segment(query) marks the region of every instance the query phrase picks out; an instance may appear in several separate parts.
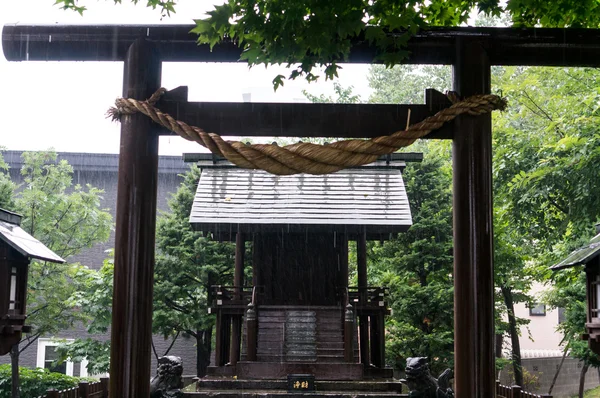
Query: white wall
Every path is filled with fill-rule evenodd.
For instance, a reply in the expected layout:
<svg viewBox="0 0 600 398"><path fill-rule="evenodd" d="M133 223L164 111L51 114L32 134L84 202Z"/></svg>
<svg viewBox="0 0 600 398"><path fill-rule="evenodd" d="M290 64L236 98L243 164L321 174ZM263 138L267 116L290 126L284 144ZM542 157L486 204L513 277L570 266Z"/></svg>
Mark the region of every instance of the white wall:
<svg viewBox="0 0 600 398"><path fill-rule="evenodd" d="M529 325L522 327L520 340L521 350L562 350L559 345L562 338L562 334L556 331L559 316L557 309L551 310L546 307L546 316L529 316L529 309L525 304L517 304L515 307L515 316L530 320ZM540 284L534 284L531 294L535 297L539 297L539 294L544 290L545 286Z"/></svg>

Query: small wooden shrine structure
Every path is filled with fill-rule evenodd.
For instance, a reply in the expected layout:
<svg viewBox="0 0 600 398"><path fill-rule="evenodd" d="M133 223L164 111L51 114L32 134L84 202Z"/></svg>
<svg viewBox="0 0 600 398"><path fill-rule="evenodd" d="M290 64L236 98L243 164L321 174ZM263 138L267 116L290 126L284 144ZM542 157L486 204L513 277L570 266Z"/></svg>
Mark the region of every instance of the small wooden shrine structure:
<svg viewBox="0 0 600 398"><path fill-rule="evenodd" d="M22 334L30 332L30 327L24 325L26 318L27 279L29 262L33 258L45 261L64 263L65 261L20 227L21 221L21 216L15 213L0 208L0 355L7 354L13 345L17 344L22 339Z"/></svg>
<svg viewBox="0 0 600 398"><path fill-rule="evenodd" d="M314 374L317 380L360 380L364 378L392 378L391 369L385 369L384 316L390 313L386 305L384 288L367 285L366 241L370 239L387 240L392 234L406 231L412 223L409 204L401 173L406 160L421 160L421 154L407 153L394 155L370 165L321 176L303 174L288 176L276 176L263 171L239 169L224 162L212 162L210 154L198 163L202 171L189 220L195 229L212 233L215 239L236 241L236 256L233 286L216 286L212 311L217 314L215 364L208 374L253 379L277 379L293 373ZM349 286L348 243L356 240L358 286ZM252 242L252 280L243 282L243 259L246 241Z"/></svg>

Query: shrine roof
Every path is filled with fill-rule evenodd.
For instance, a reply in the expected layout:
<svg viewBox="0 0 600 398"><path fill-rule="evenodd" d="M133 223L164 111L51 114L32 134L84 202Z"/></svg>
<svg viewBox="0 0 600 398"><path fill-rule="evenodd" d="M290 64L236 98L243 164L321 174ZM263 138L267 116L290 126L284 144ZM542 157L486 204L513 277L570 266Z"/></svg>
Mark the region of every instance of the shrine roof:
<svg viewBox="0 0 600 398"><path fill-rule="evenodd" d="M0 209L0 241L3 241L23 255L23 256L53 262L64 263L64 260L49 249L41 242L29 234L20 227L20 222L21 216L5 210Z"/></svg>
<svg viewBox="0 0 600 398"><path fill-rule="evenodd" d="M366 167L346 170L326 175L301 174L289 176L276 176L263 171L223 167L203 168L191 212L190 221L195 229L226 235L235 235L238 229L242 232L282 232L333 231L350 234L366 231L368 236L381 238L383 234L406 231L412 223L410 209L401 170L405 166L402 162L393 167Z"/></svg>
<svg viewBox="0 0 600 398"><path fill-rule="evenodd" d="M566 258L560 262L554 265L550 269L555 271L558 270L568 268L579 265L584 265L588 263L599 255L600 255L600 232L595 237L591 239L589 243L579 248L574 251Z"/></svg>

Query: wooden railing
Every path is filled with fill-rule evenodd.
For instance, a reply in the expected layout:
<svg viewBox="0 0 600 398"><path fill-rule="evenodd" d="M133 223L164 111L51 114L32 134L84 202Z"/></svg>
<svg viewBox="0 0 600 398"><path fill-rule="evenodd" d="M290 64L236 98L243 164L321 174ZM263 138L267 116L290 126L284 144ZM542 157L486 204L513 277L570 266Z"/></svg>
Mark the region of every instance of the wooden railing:
<svg viewBox="0 0 600 398"><path fill-rule="evenodd" d="M253 293L253 286L232 286L212 285L213 297L213 301L211 309L213 312L219 308L238 308L245 309L252 299Z"/></svg>
<svg viewBox="0 0 600 398"><path fill-rule="evenodd" d="M38 398L108 398L109 378L101 378L99 382L90 383L84 381L80 382L78 386L65 390L60 391L53 389L49 389L44 396Z"/></svg>
<svg viewBox="0 0 600 398"><path fill-rule="evenodd" d="M528 392L523 391L521 387L516 385L510 386L503 385L498 381L496 381L496 397L499 398L552 398L552 395L544 394L535 394Z"/></svg>
<svg viewBox="0 0 600 398"><path fill-rule="evenodd" d="M347 292L350 303L354 306L377 307L383 307L387 304L385 302L389 293L388 289L383 287L360 287L350 286L343 289L347 291Z"/></svg>

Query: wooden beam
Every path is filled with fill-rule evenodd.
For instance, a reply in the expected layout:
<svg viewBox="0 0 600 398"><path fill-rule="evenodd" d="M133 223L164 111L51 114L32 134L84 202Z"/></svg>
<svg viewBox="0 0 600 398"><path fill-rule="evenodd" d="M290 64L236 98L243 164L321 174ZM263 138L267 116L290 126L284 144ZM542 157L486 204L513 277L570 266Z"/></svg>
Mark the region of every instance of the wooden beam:
<svg viewBox="0 0 600 398"><path fill-rule="evenodd" d="M454 270L455 290L454 294L455 374L456 397L487 398L494 396L495 365L494 350L494 289L492 245L492 169L491 114L476 116L461 116L455 122L455 132L453 142L453 170ZM453 68L454 89L466 96L489 93L491 85L490 64L486 51L487 40L457 38L457 61Z"/></svg>
<svg viewBox="0 0 600 398"><path fill-rule="evenodd" d="M182 98L184 91L181 87L167 93L157 106L162 111L187 124L199 127L208 132L213 132L223 136L245 136L332 137L367 138L390 134L396 131L405 129L408 120L414 124L450 106L450 101L443 94L431 89L425 90L425 104L405 105L383 104L269 103L188 102ZM448 124L426 138L451 138L452 124ZM173 134L164 128L161 134Z"/></svg>
<svg viewBox="0 0 600 398"><path fill-rule="evenodd" d="M231 42L225 41L214 46L212 50L206 45L197 45L195 35L189 33L194 25L42 25L6 24L2 33L3 51L8 61L124 61L129 44L138 38L143 37L157 45L163 61L172 62L240 62L241 49ZM414 64L454 64L456 55L454 48L456 38L486 38L486 49L491 65L585 66L600 66L600 29L548 28L496 28L462 27L450 28L432 27L420 32L409 40L408 47L411 56L403 62ZM351 63L373 63L378 52L362 35L352 40L352 49L347 61Z"/></svg>
<svg viewBox="0 0 600 398"><path fill-rule="evenodd" d="M149 396L151 348L153 278L158 165L158 137L156 125L142 115L128 115L121 118L121 139L119 161L116 222L114 286L111 339L110 398L136 398ZM135 41L129 49L124 68L123 96L139 99L145 99L160 86L161 65L153 45L141 38Z"/></svg>
<svg viewBox="0 0 600 398"><path fill-rule="evenodd" d="M375 314L370 315L370 344L372 364L374 366L381 369L385 368L385 329L384 312L380 311Z"/></svg>
<svg viewBox="0 0 600 398"><path fill-rule="evenodd" d="M241 293L243 285L243 269L244 265L245 243L244 236L239 230L236 236L235 261L233 282L235 299L237 300L241 299ZM240 357L241 344L242 322L242 316L232 316L232 321L231 342L229 363L232 365L236 365Z"/></svg>
<svg viewBox="0 0 600 398"><path fill-rule="evenodd" d="M359 299L362 305L366 302L368 282L367 277L367 265L366 242L367 238L365 229L357 238L357 271L358 277ZM361 361L365 366L370 366L369 341L369 328L368 315L359 315L359 328L360 340L359 344Z"/></svg>

